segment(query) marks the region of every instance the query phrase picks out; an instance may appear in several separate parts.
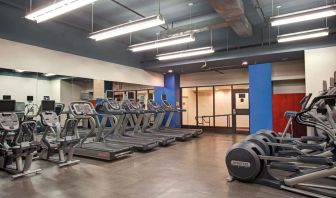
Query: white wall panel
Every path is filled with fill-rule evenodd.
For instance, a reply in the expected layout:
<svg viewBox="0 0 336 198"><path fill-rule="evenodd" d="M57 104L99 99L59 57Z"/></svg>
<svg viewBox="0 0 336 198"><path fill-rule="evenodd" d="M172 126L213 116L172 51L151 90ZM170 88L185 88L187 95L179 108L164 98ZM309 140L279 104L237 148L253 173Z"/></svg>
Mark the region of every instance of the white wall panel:
<svg viewBox="0 0 336 198"><path fill-rule="evenodd" d="M20 43L3 39L0 39L0 67L11 69L20 69L37 72L48 73L52 73L71 76L95 79L114 81L147 85L156 86L163 86L163 75L157 73L146 71L142 69L135 68L98 60L57 51L34 46Z"/></svg>

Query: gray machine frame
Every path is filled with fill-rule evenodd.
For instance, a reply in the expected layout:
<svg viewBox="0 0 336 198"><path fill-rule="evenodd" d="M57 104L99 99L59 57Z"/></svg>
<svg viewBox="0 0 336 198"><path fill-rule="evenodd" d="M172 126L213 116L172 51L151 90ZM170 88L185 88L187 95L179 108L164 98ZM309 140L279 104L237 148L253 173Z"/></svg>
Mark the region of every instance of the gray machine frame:
<svg viewBox="0 0 336 198"><path fill-rule="evenodd" d="M31 169L31 165L35 154L39 146L35 139L36 121L28 121L20 123L18 117L15 112L15 100L0 100L0 106L2 107L5 105L10 107L7 109L0 109L0 128L2 132L1 143L0 164L0 168L12 174L12 179L16 179L27 175L34 174L39 174L43 169ZM7 144L7 136L10 134L15 137L12 140L12 145ZM7 159L12 158L15 161L15 165L11 167L7 163ZM9 102L13 105L7 104L3 104Z"/></svg>
<svg viewBox="0 0 336 198"><path fill-rule="evenodd" d="M56 105L55 101L49 100L42 100L40 107L39 114L41 118L41 122L45 127L41 140L41 145L42 149L39 153L39 159L42 159L57 163L59 167L63 167L78 164L81 160L73 160L73 156L75 148L75 146L79 143L80 139L77 130L78 120L73 118L67 118L64 125L63 130L59 120L59 116L56 114L55 109ZM52 154L55 152L59 153L58 154L58 159L53 158ZM49 135L52 134L52 137Z"/></svg>
<svg viewBox="0 0 336 198"><path fill-rule="evenodd" d="M102 142L98 141L99 137L97 137L93 140L89 140L89 137L93 136L97 136L96 129L97 124L95 118L98 115L91 103L84 101L78 101L76 102L71 102L69 105L69 110L72 117L79 121L77 122L86 121L90 124L90 129L84 137L82 137L80 143L75 147L74 154L80 156L95 158L96 159L107 160L109 161L126 157L133 153L133 148L128 145L119 145L111 143Z"/></svg>
<svg viewBox="0 0 336 198"><path fill-rule="evenodd" d="M100 125L98 133L103 135L100 137L103 141L116 143L120 143L133 145L135 149L142 151L147 151L152 150L158 147L159 143L157 140L148 138L140 137L134 137L130 135L125 134L126 129L129 122L132 117L132 114L137 113L120 108L122 107L112 99L108 99L103 101L103 112L104 110L102 121ZM106 123L109 122L114 126L110 128L106 128ZM135 122L131 122L131 127L134 127L134 123Z"/></svg>

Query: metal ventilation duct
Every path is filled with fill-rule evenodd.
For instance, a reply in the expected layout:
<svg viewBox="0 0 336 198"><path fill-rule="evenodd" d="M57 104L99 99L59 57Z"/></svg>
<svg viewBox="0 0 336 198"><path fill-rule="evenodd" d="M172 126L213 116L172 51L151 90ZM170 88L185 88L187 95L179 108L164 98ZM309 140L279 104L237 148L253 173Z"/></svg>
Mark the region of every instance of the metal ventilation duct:
<svg viewBox="0 0 336 198"><path fill-rule="evenodd" d="M209 0L210 5L212 6L219 15L223 17L225 22L241 37L248 37L252 36L253 32L252 27L245 14L244 5L242 0Z"/></svg>

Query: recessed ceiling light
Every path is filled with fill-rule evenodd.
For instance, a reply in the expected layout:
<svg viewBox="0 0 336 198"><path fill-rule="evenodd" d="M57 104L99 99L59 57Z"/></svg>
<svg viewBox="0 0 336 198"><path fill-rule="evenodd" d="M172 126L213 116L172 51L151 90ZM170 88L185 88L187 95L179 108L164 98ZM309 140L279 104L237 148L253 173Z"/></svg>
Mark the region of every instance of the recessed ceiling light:
<svg viewBox="0 0 336 198"><path fill-rule="evenodd" d="M172 73L173 71L174 70L170 69L169 68L168 73Z"/></svg>
<svg viewBox="0 0 336 198"><path fill-rule="evenodd" d="M194 4L195 3L192 2L188 3L188 6L193 6Z"/></svg>
<svg viewBox="0 0 336 198"><path fill-rule="evenodd" d="M248 61L244 61L240 64L243 66L247 66L248 65Z"/></svg>
<svg viewBox="0 0 336 198"><path fill-rule="evenodd" d="M25 70L17 69L15 69L16 72L21 73L25 72Z"/></svg>

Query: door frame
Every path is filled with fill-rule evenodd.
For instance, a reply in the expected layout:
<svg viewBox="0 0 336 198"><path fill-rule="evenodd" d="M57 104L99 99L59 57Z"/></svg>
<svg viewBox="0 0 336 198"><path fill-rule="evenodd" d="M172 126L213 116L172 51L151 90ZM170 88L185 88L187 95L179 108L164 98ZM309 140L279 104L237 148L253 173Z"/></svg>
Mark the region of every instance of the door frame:
<svg viewBox="0 0 336 198"><path fill-rule="evenodd" d="M247 93L248 95L248 101L249 99L249 89L232 89L232 108L232 125L233 133L239 133L246 134L246 131L238 131L236 126L237 122L237 115L250 115L250 102L249 104L249 108L247 109L237 109L236 106L236 93ZM250 127L250 121L249 123L249 129Z"/></svg>
<svg viewBox="0 0 336 198"><path fill-rule="evenodd" d="M198 89L202 87L212 87L213 89L213 102L212 106L213 112L213 126L206 126L198 125L197 121L196 120L196 125L183 125L183 116L181 115L180 117L183 129L184 128L200 128L206 130L222 133L234 134L235 133L246 134L246 130L245 132L237 132L233 127L233 120L230 127L220 127L215 125L215 116L216 112L215 105L216 104L215 89L218 86L230 86L231 88L231 111L233 108L233 103L235 103L234 98L235 96L233 92L236 91L243 90L248 93L249 93L249 89L234 89L234 86L241 85L247 85L249 88L249 83L238 83L236 84L228 84L230 85L224 84L208 85L194 86L190 86L180 87L180 102L182 105L183 97L183 89L186 88L195 88L196 90L196 106L194 107L196 111L195 116L197 117L199 116L198 107ZM233 118L233 111L231 114L231 121Z"/></svg>

